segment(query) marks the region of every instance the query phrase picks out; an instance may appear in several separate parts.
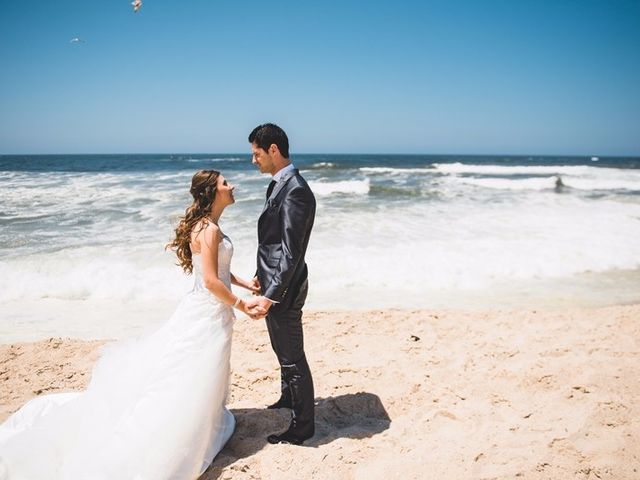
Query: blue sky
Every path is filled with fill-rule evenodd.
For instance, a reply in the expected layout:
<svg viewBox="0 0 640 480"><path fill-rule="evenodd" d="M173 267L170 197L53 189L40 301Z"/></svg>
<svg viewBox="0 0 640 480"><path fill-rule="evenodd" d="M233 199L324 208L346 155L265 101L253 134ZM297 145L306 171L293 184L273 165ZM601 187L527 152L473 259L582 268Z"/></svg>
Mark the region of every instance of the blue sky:
<svg viewBox="0 0 640 480"><path fill-rule="evenodd" d="M246 152L246 135L257 124L268 121L279 123L289 134L293 153L470 153L640 155L640 1L616 0L349 1L145 0L141 12L133 14L129 0L35 0L28 3L0 0L0 153ZM85 43L70 44L72 37L81 37Z"/></svg>

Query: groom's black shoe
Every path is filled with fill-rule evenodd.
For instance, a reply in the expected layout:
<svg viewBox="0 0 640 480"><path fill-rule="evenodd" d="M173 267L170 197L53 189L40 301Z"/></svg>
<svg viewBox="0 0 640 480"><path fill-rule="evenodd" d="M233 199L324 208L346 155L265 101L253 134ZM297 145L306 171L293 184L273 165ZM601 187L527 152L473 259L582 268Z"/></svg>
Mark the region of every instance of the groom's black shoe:
<svg viewBox="0 0 640 480"><path fill-rule="evenodd" d="M281 443L286 444L301 445L306 440L314 436L314 426L312 425L309 427L302 429L297 426L295 420L293 420L288 430L281 434L275 434L267 436L267 441L272 444L277 444Z"/></svg>
<svg viewBox="0 0 640 480"><path fill-rule="evenodd" d="M287 408L291 409L292 408L292 404L290 396L287 396L283 395L278 401L271 405L267 406L267 409L274 409Z"/></svg>
<svg viewBox="0 0 640 480"><path fill-rule="evenodd" d="M314 393L312 379L305 357L295 364L289 365L282 365L285 378L289 386L289 390L292 410L292 418L288 430L281 434L267 436L267 441L272 444L285 443L299 445L314 435Z"/></svg>

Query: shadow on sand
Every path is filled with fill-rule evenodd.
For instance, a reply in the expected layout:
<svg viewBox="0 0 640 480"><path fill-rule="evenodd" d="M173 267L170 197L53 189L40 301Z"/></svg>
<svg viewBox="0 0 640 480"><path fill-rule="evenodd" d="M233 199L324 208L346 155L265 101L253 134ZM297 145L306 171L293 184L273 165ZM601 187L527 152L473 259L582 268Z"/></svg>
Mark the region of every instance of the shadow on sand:
<svg viewBox="0 0 640 480"><path fill-rule="evenodd" d="M389 428L391 421L383 405L378 396L370 393L361 392L333 397L316 399L315 421L316 427L315 436L299 448L319 447L339 438L361 439L368 438ZM289 410L285 409L276 411L263 408L231 409L236 419L236 429L232 437L207 471L198 480L213 480L219 477L222 469L241 458L246 458L258 452L267 445L266 435L283 431L288 427L290 416Z"/></svg>

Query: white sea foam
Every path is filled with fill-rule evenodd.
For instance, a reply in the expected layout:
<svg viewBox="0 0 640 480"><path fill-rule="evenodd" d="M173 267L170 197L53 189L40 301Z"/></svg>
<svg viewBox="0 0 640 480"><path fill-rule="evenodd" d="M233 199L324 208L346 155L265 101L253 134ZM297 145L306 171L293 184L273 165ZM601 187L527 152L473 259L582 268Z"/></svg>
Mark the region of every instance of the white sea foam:
<svg viewBox="0 0 640 480"><path fill-rule="evenodd" d="M565 187L581 190L596 191L616 191L620 190L633 191L640 191L640 181L636 182L633 181L579 178L567 176L554 176L550 177L524 178L486 178L456 177L455 181L463 184L476 186L485 188L509 190L543 190L556 189L559 178Z"/></svg>
<svg viewBox="0 0 640 480"><path fill-rule="evenodd" d="M631 180L617 179L601 179L579 178L573 178L569 177L567 178L563 178L563 183L572 188L583 190L617 190L640 191L640 179L635 181Z"/></svg>
<svg viewBox="0 0 640 480"><path fill-rule="evenodd" d="M334 292L350 292L354 295L364 294L373 304L400 294L399 286L417 296L424 290L489 288L493 282L503 279L517 280L567 277L586 272L603 272L615 269L632 269L640 267L640 225L640 205L603 201L592 203L568 196L549 195L542 198L528 197L505 208L503 204L466 203L392 208L347 220L346 216L322 217L318 233L313 237L314 276L321 285L317 288Z"/></svg>
<svg viewBox="0 0 640 480"><path fill-rule="evenodd" d="M512 190L541 190L552 189L556 187L556 183L560 178L562 185L576 190L597 191L640 191L640 171L636 169L605 168L585 166L518 166L480 165L453 163L451 164L435 164L436 170L458 183L491 189Z"/></svg>
<svg viewBox="0 0 640 480"><path fill-rule="evenodd" d="M553 195L543 200L518 203L508 208L468 203L387 208L353 215L346 209L338 209L321 197L308 257L314 292L317 307L323 306L319 299L334 299L348 294L363 305L368 301L374 306L398 305L403 294L420 295L427 290L489 288L494 281L565 277L585 272L603 272L615 269L632 269L640 267L640 205L603 201L591 203L568 196ZM171 234L169 225L146 226L156 241L143 244L97 245L8 259L0 263L0 302L52 300L79 302L149 302L179 298L189 287L191 280L180 273L171 254L163 252L163 240ZM234 271L244 277L252 275L255 265L255 221L233 222L225 229L235 242Z"/></svg>
<svg viewBox="0 0 640 480"><path fill-rule="evenodd" d="M492 292L496 284L567 279L590 272L612 272L640 269L640 202L638 195L592 196L583 191L636 190L638 171L588 167L520 173L518 166L490 173L417 169L438 175L404 175L414 169L352 170L345 176L337 169L304 172L317 197L318 208L308 253L311 287L308 308L371 308L431 306L441 292L455 292L454 299L466 292ZM140 306L176 302L190 287L191 279L181 274L171 253L162 250L172 234L172 223L190 202L187 186L193 172L165 173L69 173L63 172L3 174L0 188L3 210L0 220L0 332L36 331L65 334L70 321L97 336L110 336L108 311L91 316L92 310L113 307L120 330L135 330L151 319ZM224 172L238 186L238 202L226 211L220 226L235 242L233 271L243 278L255 273L256 221L263 207L267 179L252 170ZM396 196L393 189L414 188L430 192L429 196ZM558 174L570 193L561 195L552 192ZM371 187L389 187L391 193L368 195ZM71 318L81 310L85 318Z"/></svg>
<svg viewBox="0 0 640 480"><path fill-rule="evenodd" d="M518 174L529 175L593 175L597 176L610 175L629 175L640 179L640 171L611 168L584 166L569 166L565 165L549 166L514 166L492 165L482 165L455 163L437 163L432 166L441 173L454 174L470 174L493 175L514 175Z"/></svg>
<svg viewBox="0 0 640 480"><path fill-rule="evenodd" d="M515 190L542 190L554 188L558 177L529 178L523 179L489 178L456 177L456 181L468 185L472 185L485 188Z"/></svg>
<svg viewBox="0 0 640 480"><path fill-rule="evenodd" d="M133 252L118 248L82 247L76 250L68 250L22 258L15 258L0 264L0 271L2 290L0 301L35 300L46 298L61 300L84 301L102 300L125 301L133 300L140 301L164 298L176 298L180 291L184 292L187 284L176 269L172 268L173 259L167 253L163 262L164 253L160 244L155 244L155 248L133 248ZM14 275L17 268L21 271L21 275Z"/></svg>
<svg viewBox="0 0 640 480"><path fill-rule="evenodd" d="M337 181L333 182L319 181L310 182L309 185L316 195L321 196L326 196L338 193L343 194L364 195L368 194L370 188L370 184L369 180L350 180L345 181Z"/></svg>

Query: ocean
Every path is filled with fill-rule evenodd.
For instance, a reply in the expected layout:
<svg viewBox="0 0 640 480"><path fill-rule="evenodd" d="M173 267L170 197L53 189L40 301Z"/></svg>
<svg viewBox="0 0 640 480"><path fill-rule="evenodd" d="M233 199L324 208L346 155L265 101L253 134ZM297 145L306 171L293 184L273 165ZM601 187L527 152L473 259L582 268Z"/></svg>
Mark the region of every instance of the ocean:
<svg viewBox="0 0 640 480"><path fill-rule="evenodd" d="M468 309L549 308L567 306L596 306L640 301L640 158L423 155L302 155L291 156L317 197L317 215L307 257L310 273L309 310L409 308ZM50 337L117 338L135 335L164 321L193 282L180 271L171 252L163 250L179 217L190 203L189 188L191 176L199 169L219 169L235 187L236 204L227 208L219 225L234 242L233 272L244 278L255 272L256 226L269 178L256 171L248 154L151 154L143 155L0 155L0 337L4 342Z"/></svg>

